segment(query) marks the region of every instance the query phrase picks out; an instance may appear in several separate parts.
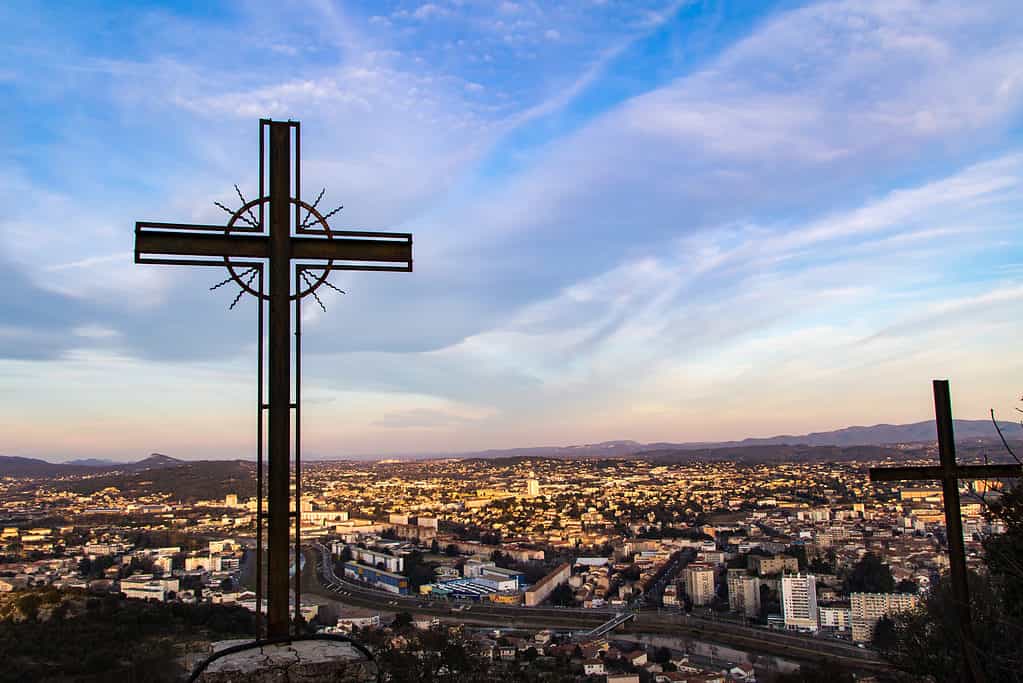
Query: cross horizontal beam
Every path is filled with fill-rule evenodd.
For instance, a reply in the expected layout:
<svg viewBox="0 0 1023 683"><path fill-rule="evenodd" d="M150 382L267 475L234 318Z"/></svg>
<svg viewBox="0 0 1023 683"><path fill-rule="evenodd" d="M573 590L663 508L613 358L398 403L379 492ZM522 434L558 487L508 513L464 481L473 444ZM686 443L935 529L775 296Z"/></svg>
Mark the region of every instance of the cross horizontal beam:
<svg viewBox="0 0 1023 683"><path fill-rule="evenodd" d="M226 234L224 226L195 225L137 222L136 227L135 256L136 263L160 262L159 257L203 257L268 258L270 254L270 236L243 231ZM412 235L408 233L388 233L353 231L333 231L331 237L289 236L288 242L291 260L311 261L373 262L398 265L380 267L389 270L412 270Z"/></svg>
<svg viewBox="0 0 1023 683"><path fill-rule="evenodd" d="M869 475L871 481L901 481L924 480L942 480L946 475L945 467L938 466L917 466L870 468ZM958 479L986 479L1023 477L1023 466L1011 464L1001 465L958 465L950 472Z"/></svg>
<svg viewBox="0 0 1023 683"><path fill-rule="evenodd" d="M140 230L136 232L135 251L136 258L147 255L189 257L224 257L265 258L269 257L269 244L267 236L238 234L211 234Z"/></svg>

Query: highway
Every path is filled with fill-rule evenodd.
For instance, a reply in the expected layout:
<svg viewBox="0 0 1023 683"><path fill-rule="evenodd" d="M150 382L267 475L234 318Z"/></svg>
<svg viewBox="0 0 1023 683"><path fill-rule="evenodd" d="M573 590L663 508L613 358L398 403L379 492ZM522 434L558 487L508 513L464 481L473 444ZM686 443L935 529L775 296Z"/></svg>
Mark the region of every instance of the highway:
<svg viewBox="0 0 1023 683"><path fill-rule="evenodd" d="M335 575L328 549L314 542L306 550L311 556L306 566L316 566L315 582L309 571L303 573L307 579L303 589L351 606L394 612L400 611L437 617L447 621L507 628L544 628L561 631L588 632L621 615L621 610L513 606L433 600L425 596L401 596L351 582ZM829 661L863 672L891 671L891 667L874 653L843 642L713 620L681 613L639 610L634 612L636 619L621 626L616 633L667 636L685 638L724 645L755 654L771 655L799 662L819 663Z"/></svg>

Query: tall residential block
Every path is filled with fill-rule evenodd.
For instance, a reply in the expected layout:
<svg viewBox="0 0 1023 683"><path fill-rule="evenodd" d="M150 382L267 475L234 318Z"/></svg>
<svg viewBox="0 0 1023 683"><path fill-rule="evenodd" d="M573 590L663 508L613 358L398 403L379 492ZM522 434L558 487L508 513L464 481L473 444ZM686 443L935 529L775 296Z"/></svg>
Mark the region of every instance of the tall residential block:
<svg viewBox="0 0 1023 683"><path fill-rule="evenodd" d="M852 639L857 642L868 642L872 639L875 626L882 616L890 616L900 612L912 610L917 606L919 599L916 594L896 593L852 593L850 597L850 603L852 623Z"/></svg>
<svg viewBox="0 0 1023 683"><path fill-rule="evenodd" d="M683 577L686 588L686 592L693 605L699 606L709 604L713 600L715 593L715 585L714 581L715 575L714 567L704 563L690 563L683 571Z"/></svg>
<svg viewBox="0 0 1023 683"><path fill-rule="evenodd" d="M748 617L754 617L758 615L760 608L760 589L761 583L758 577L750 576L743 570L736 571L730 570L727 578L729 601L729 606L731 610L742 614Z"/></svg>
<svg viewBox="0 0 1023 683"><path fill-rule="evenodd" d="M781 581L781 598L783 617L786 628L791 629L817 631L819 627L818 620L818 608L816 592L816 579L813 574L783 574Z"/></svg>

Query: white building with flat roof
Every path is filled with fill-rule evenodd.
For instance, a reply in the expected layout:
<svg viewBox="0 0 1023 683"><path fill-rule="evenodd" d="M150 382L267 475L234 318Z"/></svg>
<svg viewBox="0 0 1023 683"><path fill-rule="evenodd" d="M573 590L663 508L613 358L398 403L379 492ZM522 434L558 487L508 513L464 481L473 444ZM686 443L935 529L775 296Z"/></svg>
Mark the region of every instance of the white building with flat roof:
<svg viewBox="0 0 1023 683"><path fill-rule="evenodd" d="M817 596L816 595L816 577L811 574L797 574L783 574L781 581L781 604L785 627L789 629L815 631L819 629Z"/></svg>
<svg viewBox="0 0 1023 683"><path fill-rule="evenodd" d="M693 605L697 606L706 605L713 601L715 594L715 571L713 566L703 563L691 563L682 571L687 594Z"/></svg>
<svg viewBox="0 0 1023 683"><path fill-rule="evenodd" d="M389 572L396 573L401 573L404 569L404 558L387 553L365 548L361 548L355 545L347 546L351 552L354 559L359 562L368 566L381 568Z"/></svg>
<svg viewBox="0 0 1023 683"><path fill-rule="evenodd" d="M166 601L170 593L177 593L179 589L179 580L175 578L155 578L150 574L139 574L120 580L120 590L127 598L147 600L156 600L162 602Z"/></svg>

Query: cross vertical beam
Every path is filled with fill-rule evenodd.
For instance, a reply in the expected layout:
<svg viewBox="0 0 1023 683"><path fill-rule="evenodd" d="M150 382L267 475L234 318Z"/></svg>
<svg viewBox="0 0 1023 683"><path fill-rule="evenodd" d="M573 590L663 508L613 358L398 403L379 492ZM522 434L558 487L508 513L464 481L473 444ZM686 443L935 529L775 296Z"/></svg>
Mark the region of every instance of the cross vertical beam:
<svg viewBox="0 0 1023 683"><path fill-rule="evenodd" d="M933 380L933 387L942 485L950 575L955 606L966 644L972 643L972 633L965 545L963 535L955 443L949 384L948 380Z"/></svg>
<svg viewBox="0 0 1023 683"><path fill-rule="evenodd" d="M290 341L290 269L291 125L286 122L269 122L269 300L268 343L268 518L268 638L289 636L289 582L290 518L289 514L291 350Z"/></svg>

